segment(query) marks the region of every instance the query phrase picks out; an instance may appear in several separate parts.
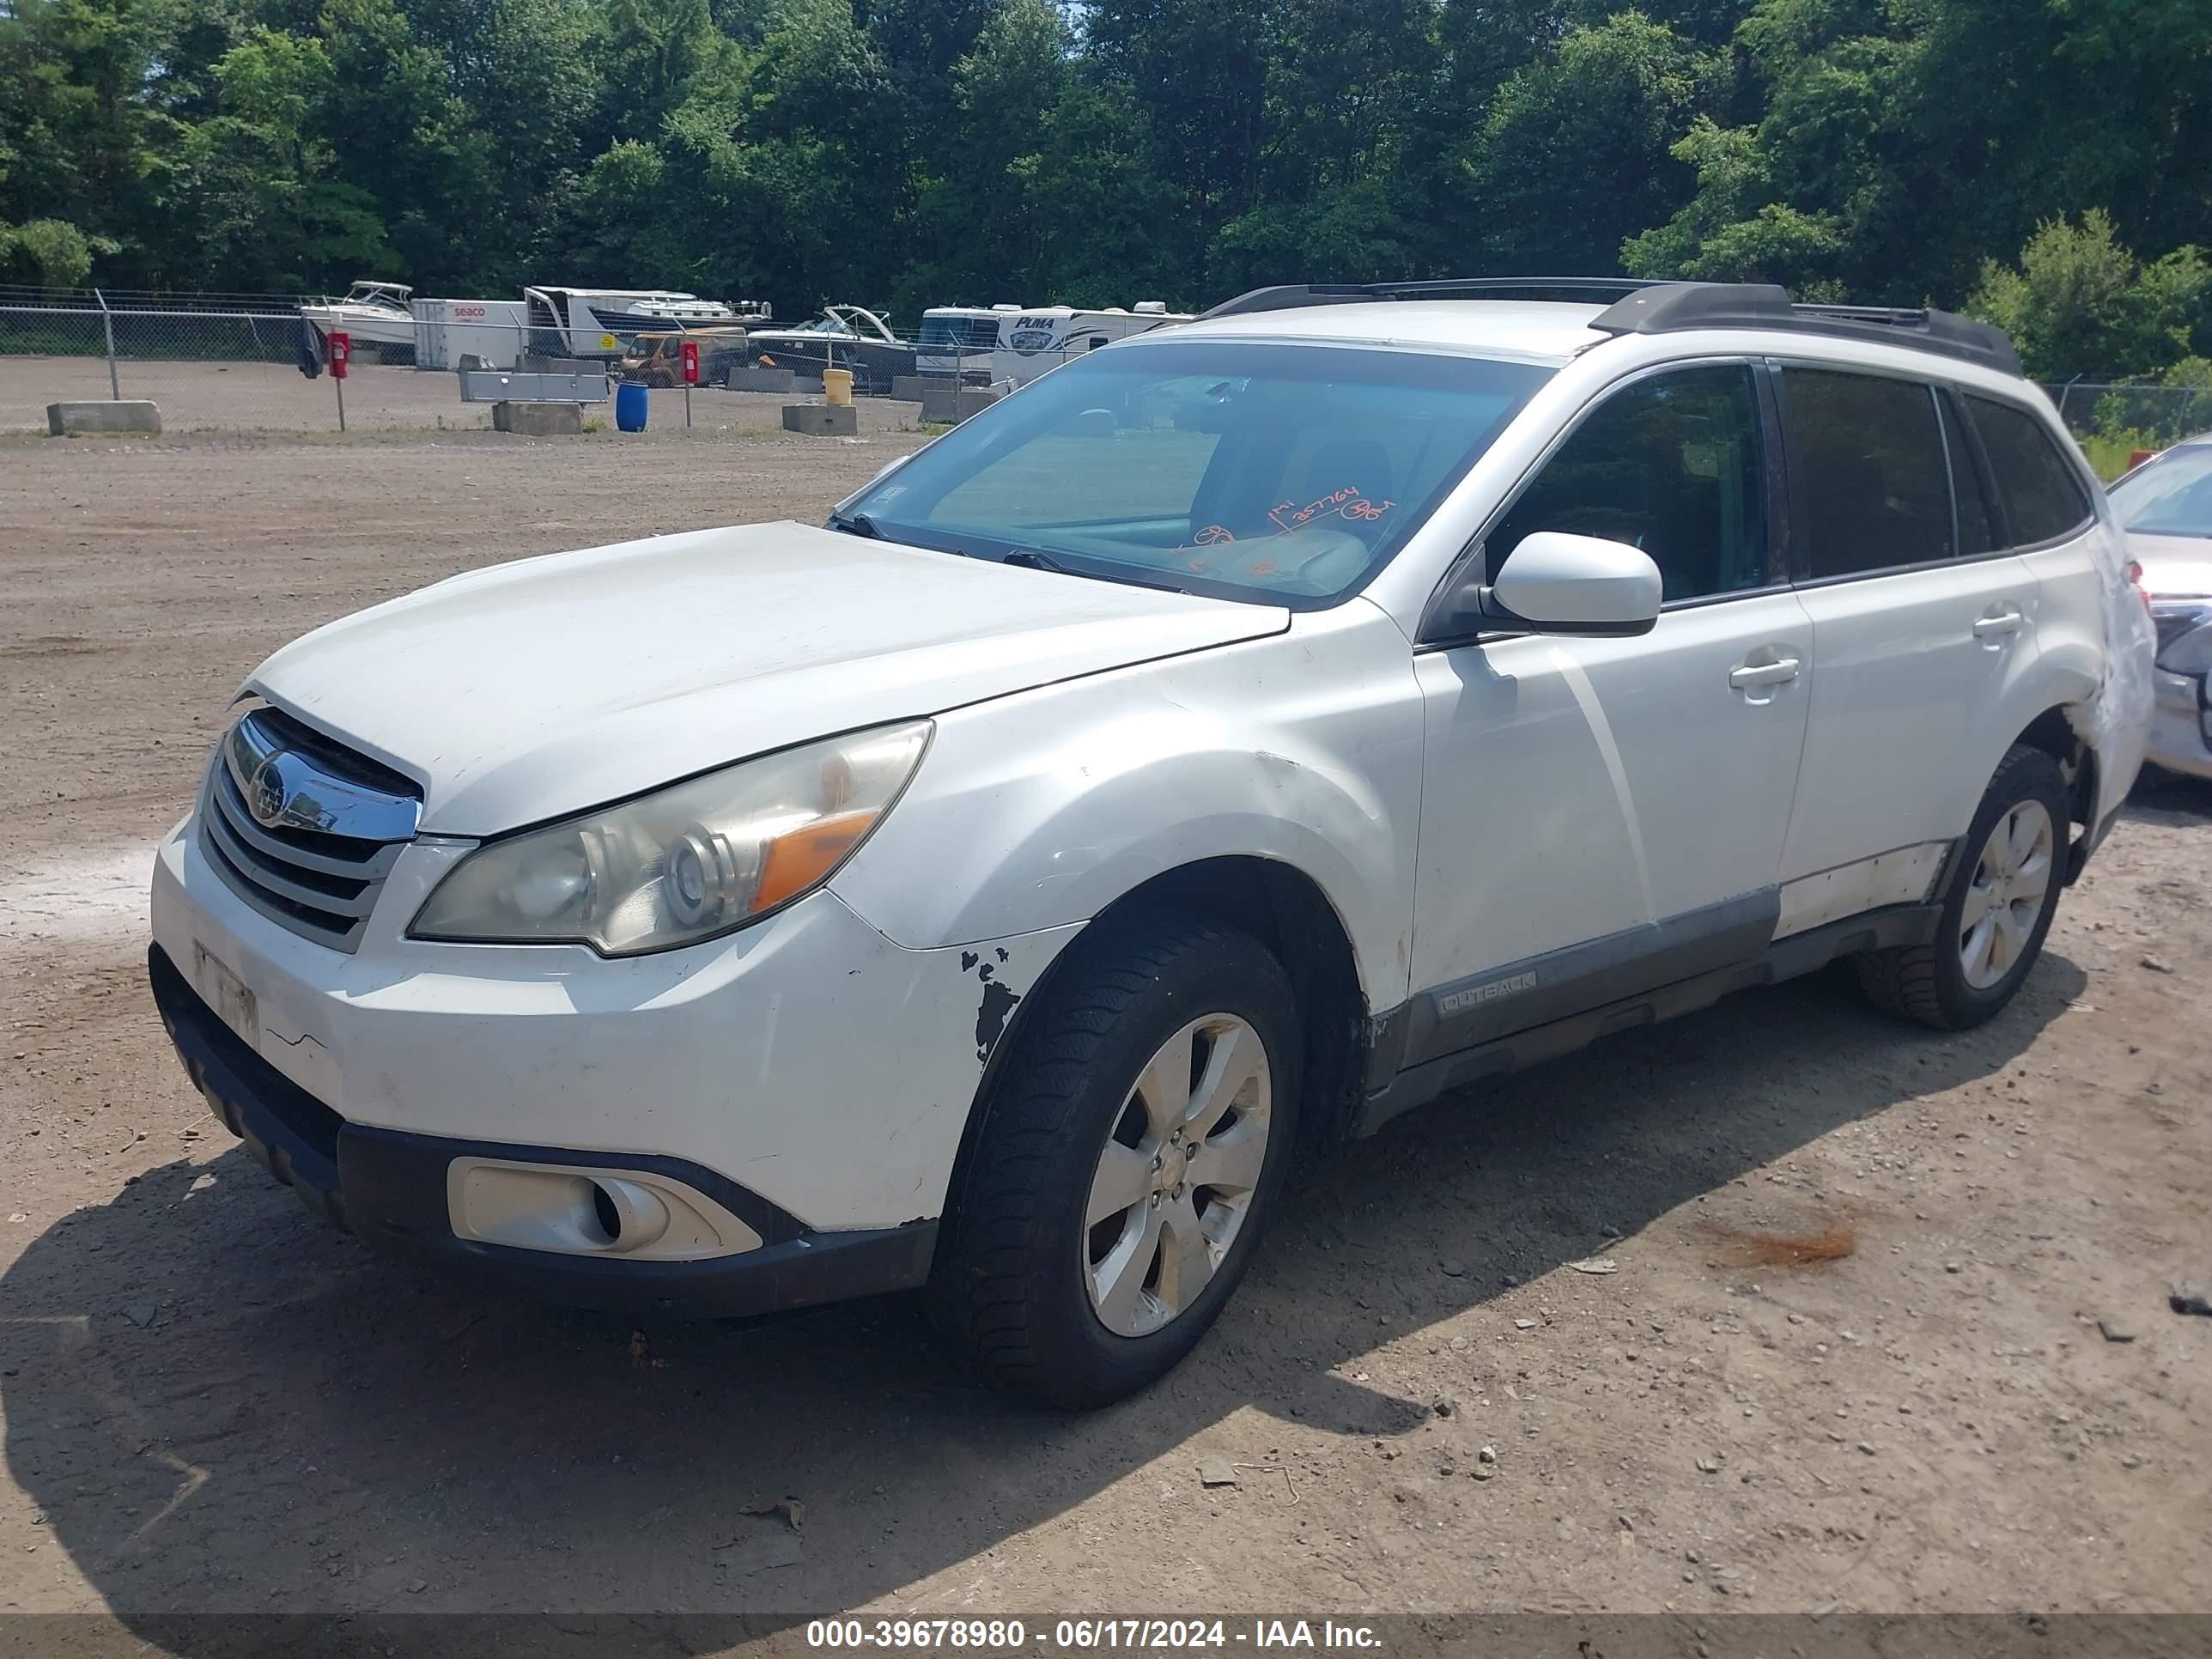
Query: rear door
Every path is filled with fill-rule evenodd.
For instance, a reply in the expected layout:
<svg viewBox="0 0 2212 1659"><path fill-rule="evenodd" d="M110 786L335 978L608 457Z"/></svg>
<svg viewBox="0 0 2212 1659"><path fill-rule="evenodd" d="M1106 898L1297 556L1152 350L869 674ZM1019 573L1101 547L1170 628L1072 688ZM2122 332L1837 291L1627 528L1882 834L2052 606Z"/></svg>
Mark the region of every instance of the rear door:
<svg viewBox="0 0 2212 1659"><path fill-rule="evenodd" d="M2033 662L2039 581L2026 562L2007 549L1979 453L1962 427L1957 399L1929 381L1876 372L1787 362L1779 366L1784 453L1790 482L1792 560L1820 670L1811 702L1804 762L1782 864L1784 933L1845 914L1923 897L1940 866L1945 842L1963 833L2012 732L1998 731L2009 716L2008 687Z"/></svg>

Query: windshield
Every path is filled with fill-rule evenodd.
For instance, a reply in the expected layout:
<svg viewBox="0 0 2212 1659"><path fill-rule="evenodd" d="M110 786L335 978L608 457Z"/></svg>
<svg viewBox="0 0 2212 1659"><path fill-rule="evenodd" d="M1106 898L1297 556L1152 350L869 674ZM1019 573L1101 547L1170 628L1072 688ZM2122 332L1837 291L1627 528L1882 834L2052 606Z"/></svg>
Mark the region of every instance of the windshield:
<svg viewBox="0 0 2212 1659"><path fill-rule="evenodd" d="M2125 528L2137 533L2212 538L2212 444L2197 444L2174 448L2114 485L2109 493L2114 508Z"/></svg>
<svg viewBox="0 0 2212 1659"><path fill-rule="evenodd" d="M925 313L921 322L918 343L925 347L953 345L987 349L996 346L999 325L997 317L934 316Z"/></svg>
<svg viewBox="0 0 2212 1659"><path fill-rule="evenodd" d="M1167 342L1105 350L1075 360L941 437L890 477L845 504L884 538L994 558L1027 550L1085 574L1235 598L1310 605L1341 597L1387 561L1553 371L1545 368L1474 357L1330 346L1250 343Z"/></svg>

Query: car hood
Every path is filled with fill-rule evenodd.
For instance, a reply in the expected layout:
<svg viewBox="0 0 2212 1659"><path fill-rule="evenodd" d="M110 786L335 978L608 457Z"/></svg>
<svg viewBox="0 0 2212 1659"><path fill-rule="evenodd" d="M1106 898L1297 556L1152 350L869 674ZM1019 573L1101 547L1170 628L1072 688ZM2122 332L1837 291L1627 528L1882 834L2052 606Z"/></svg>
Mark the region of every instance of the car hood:
<svg viewBox="0 0 2212 1659"><path fill-rule="evenodd" d="M784 522L683 534L518 562L464 574L331 623L276 653L249 678L246 687L422 783L422 831L478 837L600 805L720 764L842 731L928 714L1045 684L1283 631L1286 611L997 564Z"/></svg>
<svg viewBox="0 0 2212 1659"><path fill-rule="evenodd" d="M2142 568L2143 588L2155 598L2212 596L2212 539L2189 536L2171 536L2128 532L2130 554Z"/></svg>

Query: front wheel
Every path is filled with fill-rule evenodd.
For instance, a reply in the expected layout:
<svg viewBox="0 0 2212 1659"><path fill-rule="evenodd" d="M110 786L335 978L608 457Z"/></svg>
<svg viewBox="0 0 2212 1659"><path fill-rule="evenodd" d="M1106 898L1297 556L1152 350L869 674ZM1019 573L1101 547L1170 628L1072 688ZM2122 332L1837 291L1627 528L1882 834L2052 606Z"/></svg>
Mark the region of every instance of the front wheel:
<svg viewBox="0 0 2212 1659"><path fill-rule="evenodd" d="M1947 884L1936 936L1931 944L1865 953L1858 958L1862 982L1871 1000L1885 1011L1938 1029L1957 1030L1984 1024L2009 1003L2033 966L2055 915L2067 848L2068 789L2056 763L2041 750L2017 745L2008 751L1989 787Z"/></svg>
<svg viewBox="0 0 2212 1659"><path fill-rule="evenodd" d="M1300 1076L1296 1000L1283 968L1256 939L1217 924L1155 917L1118 923L1077 945L1010 1040L1016 1043L992 1092L931 1287L941 1323L1003 1384L1048 1403L1079 1408L1102 1406L1144 1387L1172 1368L1200 1340L1241 1278L1293 1152Z"/></svg>

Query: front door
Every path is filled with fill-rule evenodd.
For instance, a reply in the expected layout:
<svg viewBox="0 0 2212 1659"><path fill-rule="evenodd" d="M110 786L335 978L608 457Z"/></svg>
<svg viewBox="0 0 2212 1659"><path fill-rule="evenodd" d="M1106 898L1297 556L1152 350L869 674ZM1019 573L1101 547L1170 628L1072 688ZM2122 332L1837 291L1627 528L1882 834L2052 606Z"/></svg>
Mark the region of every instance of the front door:
<svg viewBox="0 0 2212 1659"><path fill-rule="evenodd" d="M1556 529L1629 542L1651 554L1665 577L1665 611L1650 634L1625 640L1516 635L1425 651L1416 663L1425 708L1425 787L1416 896L1408 1063L1416 1063L1759 955L1775 932L1779 865L1796 784L1814 670L1808 621L1770 548L1764 439L1752 367L1731 362L1674 368L1631 382L1592 410L1551 456L1486 539L1492 576L1524 535Z"/></svg>

